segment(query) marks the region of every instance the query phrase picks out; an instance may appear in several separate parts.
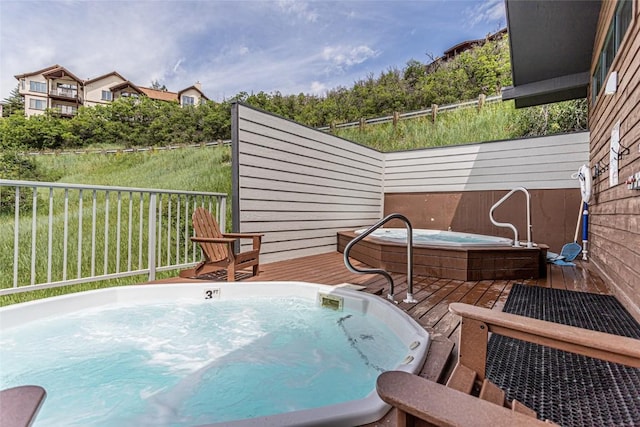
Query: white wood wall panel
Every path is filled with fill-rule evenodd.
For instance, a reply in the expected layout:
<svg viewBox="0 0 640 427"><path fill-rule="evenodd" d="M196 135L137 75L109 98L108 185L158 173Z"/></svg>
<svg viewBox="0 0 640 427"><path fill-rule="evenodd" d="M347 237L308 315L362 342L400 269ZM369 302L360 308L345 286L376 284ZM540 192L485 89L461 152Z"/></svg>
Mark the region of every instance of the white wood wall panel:
<svg viewBox="0 0 640 427"><path fill-rule="evenodd" d="M270 182L260 177L251 177L245 176L240 179L241 185L247 190L245 194L251 199L251 194L264 192L270 200L275 200L274 193L280 194L283 193L297 193L303 201L302 197L311 197L317 201L315 197L319 190L321 195L340 197L344 199L352 197L354 200L359 198L373 200L378 200L379 192L362 190L364 191L347 189L340 187L318 186L317 184L291 183L288 185L286 190L274 190ZM281 197L289 197L285 195ZM285 200L284 198L279 200Z"/></svg>
<svg viewBox="0 0 640 427"><path fill-rule="evenodd" d="M260 257L262 263L336 251L337 231L368 226L381 218L383 197L382 180L384 157L382 153L249 107L239 104L237 108L237 152L239 205L239 231L265 233ZM243 242L243 250L249 246L248 242Z"/></svg>
<svg viewBox="0 0 640 427"><path fill-rule="evenodd" d="M241 118L247 122L251 123L258 124L263 128L265 133L272 131L282 131L289 134L294 134L300 138L291 142L295 145L299 144L304 145L305 141L316 142L322 143L324 147L330 147L338 151L336 153L344 153L349 152L361 155L363 159L370 159L370 164L375 164L381 157L381 153L364 146L355 143L345 144L346 140L334 136L296 123L246 106L241 106L243 111L241 111ZM251 130L250 125L244 124L247 126L247 130ZM313 146L318 149L323 150L320 146Z"/></svg>
<svg viewBox="0 0 640 427"><path fill-rule="evenodd" d="M281 139L291 135L284 132L262 127L254 123L248 122L247 127L243 129L243 139L245 143L249 143L255 146L262 146L272 150L280 151L286 156L294 154L306 157L310 159L316 159L319 152L326 163L331 163L339 168L343 168L346 166L355 167L359 170L362 170L364 175L368 175L374 178L380 171L380 167L377 160L365 156L358 159L353 159L353 152L331 146L331 151L327 151L325 147L318 148L313 145L315 142L304 138L297 144Z"/></svg>
<svg viewBox="0 0 640 427"><path fill-rule="evenodd" d="M309 174L304 174L268 168L255 162L255 158L245 155L241 167L249 178L258 178L264 180L270 181L270 188L286 191L296 184L306 184L311 186L310 194L325 194L324 188L331 188L342 189L348 191L350 190L357 194L381 194L381 180L377 190L375 186L358 182L347 177L343 178L341 174L334 174L333 178L320 176L318 175L325 175L325 171L320 171L317 175ZM290 170L293 166L286 164L279 164L285 166ZM271 166L275 165L271 162Z"/></svg>
<svg viewBox="0 0 640 427"><path fill-rule="evenodd" d="M532 189L576 188L579 182L571 178L571 174L575 173L582 164L588 164L588 155L589 133L578 133L526 139L493 142L391 153L385 155L384 193L498 190L505 190L520 186Z"/></svg>

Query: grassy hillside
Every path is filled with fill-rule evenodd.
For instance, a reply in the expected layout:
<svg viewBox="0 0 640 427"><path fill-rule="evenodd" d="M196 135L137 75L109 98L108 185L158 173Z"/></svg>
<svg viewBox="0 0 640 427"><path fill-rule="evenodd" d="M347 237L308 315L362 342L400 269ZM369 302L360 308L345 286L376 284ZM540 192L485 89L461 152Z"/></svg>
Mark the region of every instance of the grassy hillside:
<svg viewBox="0 0 640 427"><path fill-rule="evenodd" d="M523 136L519 125L521 112L515 109L513 102L499 102L485 105L481 110L469 108L440 113L434 123L430 117L402 120L394 127L392 123L367 125L362 131L357 127L351 128L337 129L335 134L339 136L385 152L413 149L508 139Z"/></svg>
<svg viewBox="0 0 640 427"><path fill-rule="evenodd" d="M186 149L126 154L45 155L36 157L37 167L43 169L47 175L60 182L133 187L219 192L229 194L231 190L230 147L224 146L198 149ZM55 288L4 296L0 297L0 306L35 299L85 290L143 282L147 276L134 276L106 281ZM13 251L13 213L0 215L0 253L10 255ZM13 262L0 263L1 286L11 286ZM62 240L62 218L54 218L54 241L57 246ZM46 236L47 222L45 213L38 219L38 235ZM45 260L47 256L46 240L37 249L36 259ZM30 221L30 217L25 217L20 229L26 234L30 234L30 227L25 223ZM21 256L30 260L29 247L21 247ZM158 273L158 278L175 276L176 272ZM38 274L43 274L41 270L47 266L38 261L37 270ZM229 211L227 229L230 229L231 216ZM28 243L30 239L23 236L20 240ZM68 265L75 265L75 261L71 260ZM76 253L71 249L70 258ZM61 268L58 264L54 264L54 268ZM61 215L61 211L57 210L57 215ZM91 233L85 233L87 239ZM232 203L227 203L229 209Z"/></svg>
<svg viewBox="0 0 640 427"><path fill-rule="evenodd" d="M34 157L38 168L42 168L48 176L54 176L59 182L153 188L206 191L230 193L231 189L230 175L231 159L230 148L225 146L196 149L185 149L113 154L55 155L43 155Z"/></svg>

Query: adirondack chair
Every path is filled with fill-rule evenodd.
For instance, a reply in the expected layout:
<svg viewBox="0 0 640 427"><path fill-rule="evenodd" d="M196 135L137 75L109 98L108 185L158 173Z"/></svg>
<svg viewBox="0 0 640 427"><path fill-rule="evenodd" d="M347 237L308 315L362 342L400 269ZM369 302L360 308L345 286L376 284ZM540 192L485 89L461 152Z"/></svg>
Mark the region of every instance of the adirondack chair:
<svg viewBox="0 0 640 427"><path fill-rule="evenodd" d="M203 252L204 260L194 267L180 272L180 277L197 277L215 271L226 269L227 275L227 281L235 281L235 272L251 267L253 276L259 275L259 256L262 234L234 233L221 233L219 226L209 211L201 207L195 210L192 216L193 225L196 236L190 239L194 242L198 242ZM252 250L236 254L233 245L236 240L245 238L254 240Z"/></svg>
<svg viewBox="0 0 640 427"><path fill-rule="evenodd" d="M488 336L490 332L558 349L633 367L640 367L640 340L548 322L460 303L454 303L449 306L449 311L462 317L458 362L446 386L405 372L389 371L379 375L377 382L377 391L382 400L395 407L397 412L397 427L412 426L485 426L489 427L522 425L526 426L549 425L550 421L542 422L536 418L536 412L516 401L505 403L505 393L485 377Z"/></svg>

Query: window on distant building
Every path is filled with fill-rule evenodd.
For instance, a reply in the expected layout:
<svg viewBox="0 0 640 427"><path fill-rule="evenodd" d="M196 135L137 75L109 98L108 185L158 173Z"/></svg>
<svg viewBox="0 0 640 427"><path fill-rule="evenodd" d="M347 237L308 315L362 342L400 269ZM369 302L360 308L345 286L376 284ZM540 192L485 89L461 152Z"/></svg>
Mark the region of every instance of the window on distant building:
<svg viewBox="0 0 640 427"><path fill-rule="evenodd" d="M46 83L42 82L32 81L30 81L30 91L35 92L46 93L47 91L46 87Z"/></svg>
<svg viewBox="0 0 640 427"><path fill-rule="evenodd" d="M25 88L25 80L23 77L21 80L20 78L21 89L24 90Z"/></svg>
<svg viewBox="0 0 640 427"><path fill-rule="evenodd" d="M182 96L182 100L181 104L184 106L185 105L195 105L195 98L191 96Z"/></svg>
<svg viewBox="0 0 640 427"><path fill-rule="evenodd" d="M107 90L102 90L102 95L101 99L107 101L112 101L113 99L113 95L111 91Z"/></svg>
<svg viewBox="0 0 640 427"><path fill-rule="evenodd" d="M45 110L46 108L46 104L47 104L46 100L38 99L30 99L30 101L29 105L30 109L41 110Z"/></svg>
<svg viewBox="0 0 640 427"><path fill-rule="evenodd" d="M592 103L595 104L598 95L605 81L618 50L631 23L633 15L633 5L631 0L619 0L607 33L604 44L598 56L597 64L593 75L591 88Z"/></svg>

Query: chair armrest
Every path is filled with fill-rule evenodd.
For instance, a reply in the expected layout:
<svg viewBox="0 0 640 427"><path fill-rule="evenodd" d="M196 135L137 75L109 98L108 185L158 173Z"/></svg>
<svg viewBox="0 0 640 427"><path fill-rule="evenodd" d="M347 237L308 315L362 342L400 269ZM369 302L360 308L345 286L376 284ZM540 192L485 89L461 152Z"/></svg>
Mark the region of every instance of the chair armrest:
<svg viewBox="0 0 640 427"><path fill-rule="evenodd" d="M485 324L490 332L554 348L629 366L640 367L640 340L576 327L521 316L461 303L453 303L449 305L449 312L459 315L463 318L463 328L465 319Z"/></svg>
<svg viewBox="0 0 640 427"><path fill-rule="evenodd" d="M191 237L191 241L195 242L208 243L234 243L236 239L232 238L222 238L202 237Z"/></svg>
<svg viewBox="0 0 640 427"><path fill-rule="evenodd" d="M253 240L253 246L252 246L254 251L259 251L261 246L261 241L264 234L258 233L223 233L223 236L227 237L251 239Z"/></svg>
<svg viewBox="0 0 640 427"><path fill-rule="evenodd" d="M502 406L492 403L447 387L437 383L403 371L388 371L381 374L377 379L376 388L381 400L397 408L399 412L403 412L437 426L475 426L479 427L524 426L550 426L548 424L529 416L515 412ZM404 418L399 414L399 420Z"/></svg>
<svg viewBox="0 0 640 427"><path fill-rule="evenodd" d="M30 426L33 422L39 411L46 397L46 393L45 389L39 386L19 386L0 391L0 425L4 427L17 427Z"/></svg>
<svg viewBox="0 0 640 427"><path fill-rule="evenodd" d="M253 233L223 233L224 238L225 237L234 238L244 238L263 237L264 235L265 234Z"/></svg>

